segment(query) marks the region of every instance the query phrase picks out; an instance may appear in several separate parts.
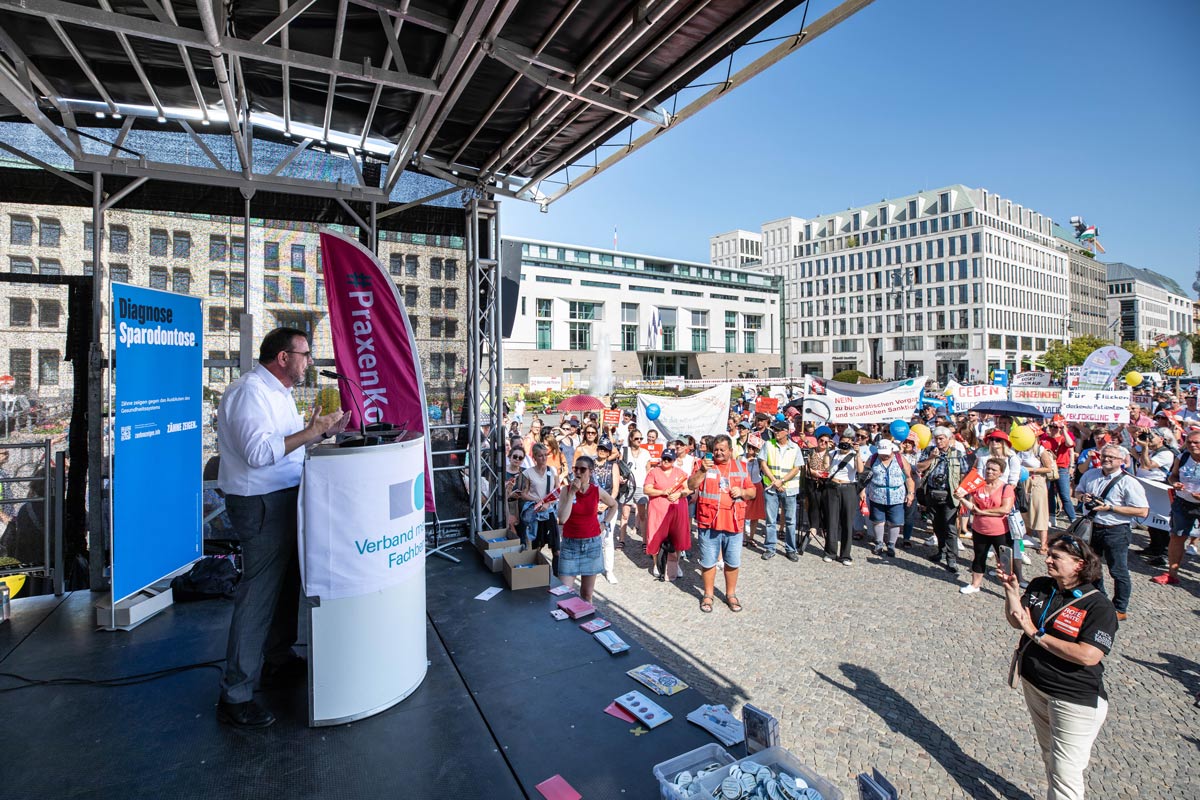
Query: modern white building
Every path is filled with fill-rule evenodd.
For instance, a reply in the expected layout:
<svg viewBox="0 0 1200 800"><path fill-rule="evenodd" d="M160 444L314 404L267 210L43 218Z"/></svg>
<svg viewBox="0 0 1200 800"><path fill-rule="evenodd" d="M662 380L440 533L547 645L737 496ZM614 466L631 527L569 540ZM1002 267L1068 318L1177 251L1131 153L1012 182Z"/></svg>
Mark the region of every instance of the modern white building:
<svg viewBox="0 0 1200 800"><path fill-rule="evenodd" d="M1106 263L1108 292L1108 313L1112 339L1117 342L1133 341L1143 346L1153 346L1157 338L1182 333L1190 334L1194 331L1193 302L1174 280L1150 270L1135 267L1122 262Z"/></svg>
<svg viewBox="0 0 1200 800"><path fill-rule="evenodd" d="M778 280L763 273L633 253L505 236L506 242L520 245L521 260L520 290L512 334L504 340L505 383L527 384L559 379L563 386L579 386L594 370L597 359L609 352L615 381L680 377L688 379L754 377L764 378L780 374L780 300Z"/></svg>
<svg viewBox="0 0 1200 800"><path fill-rule="evenodd" d="M750 268L762 265L762 234L735 228L736 230L710 237L710 260L713 265L729 268Z"/></svg>
<svg viewBox="0 0 1200 800"><path fill-rule="evenodd" d="M985 190L956 185L808 218L787 217L762 224L763 269L783 280L784 303L785 371L829 376L850 368L881 378L926 375L939 379L983 380L992 368L1034 364L1051 342L1068 336L1070 297L1068 256L1056 246L1052 219Z"/></svg>

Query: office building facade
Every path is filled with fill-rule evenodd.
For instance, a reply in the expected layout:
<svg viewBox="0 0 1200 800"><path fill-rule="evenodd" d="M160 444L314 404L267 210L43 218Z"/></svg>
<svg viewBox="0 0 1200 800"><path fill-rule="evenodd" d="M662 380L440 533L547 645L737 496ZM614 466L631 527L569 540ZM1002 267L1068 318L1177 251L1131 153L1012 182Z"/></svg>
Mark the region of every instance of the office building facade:
<svg viewBox="0 0 1200 800"><path fill-rule="evenodd" d="M604 249L505 236L506 241L520 246L521 262L520 290L512 335L504 340L505 383L526 385L559 379L563 387L582 387L595 370L597 360L610 364L615 382L636 380L765 377L777 375L780 367L780 305L778 281L758 272Z"/></svg>
<svg viewBox="0 0 1200 800"><path fill-rule="evenodd" d="M710 237L710 260L713 265L725 268L743 269L761 266L762 254L762 237L760 233L737 229L729 232Z"/></svg>
<svg viewBox="0 0 1200 800"><path fill-rule="evenodd" d="M1122 262L1106 263L1108 294L1108 314L1112 332L1109 337L1118 343L1132 341L1144 347L1153 346L1158 339L1181 333L1191 334L1194 330L1193 303L1174 280L1148 269L1138 268Z"/></svg>
<svg viewBox="0 0 1200 800"><path fill-rule="evenodd" d="M1053 226L1057 247L1068 256L1070 276L1070 312L1069 333L1071 338L1086 336L1110 338L1108 307L1108 289L1106 265L1096 260L1093 253L1078 242L1070 231L1056 224Z"/></svg>
<svg viewBox="0 0 1200 800"><path fill-rule="evenodd" d="M1051 342L1069 336L1070 288L1069 258L1057 247L1051 219L983 189L955 185L811 218L787 217L762 224L763 270L782 278L784 298L785 370L790 374L832 375L851 368L879 378L925 375L944 380L981 381L994 369L1033 365Z"/></svg>

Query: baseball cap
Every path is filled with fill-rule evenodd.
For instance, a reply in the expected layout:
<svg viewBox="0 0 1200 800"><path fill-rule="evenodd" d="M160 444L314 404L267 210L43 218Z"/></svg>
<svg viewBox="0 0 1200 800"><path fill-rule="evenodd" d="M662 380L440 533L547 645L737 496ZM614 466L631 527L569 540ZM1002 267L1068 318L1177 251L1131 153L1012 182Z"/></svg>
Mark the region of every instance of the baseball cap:
<svg viewBox="0 0 1200 800"><path fill-rule="evenodd" d="M897 452L896 444L892 441L887 439L882 439L875 448L878 455L889 455Z"/></svg>
<svg viewBox="0 0 1200 800"><path fill-rule="evenodd" d="M663 461L672 461L676 460L677 456L676 451L672 448L666 448L662 453L660 459Z"/></svg>
<svg viewBox="0 0 1200 800"><path fill-rule="evenodd" d="M1010 437L1006 432L999 430L991 430L984 439L991 440L1000 440L1006 443L1011 443Z"/></svg>
<svg viewBox="0 0 1200 800"><path fill-rule="evenodd" d="M775 431L787 431L790 427L788 421L775 419L770 424L770 428Z"/></svg>
<svg viewBox="0 0 1200 800"><path fill-rule="evenodd" d="M833 431L827 426L823 425L816 428L814 432L814 436L818 438L823 436L830 437L833 435Z"/></svg>
<svg viewBox="0 0 1200 800"><path fill-rule="evenodd" d="M597 444L598 450L612 451L613 448L611 440L606 436L600 438Z"/></svg>

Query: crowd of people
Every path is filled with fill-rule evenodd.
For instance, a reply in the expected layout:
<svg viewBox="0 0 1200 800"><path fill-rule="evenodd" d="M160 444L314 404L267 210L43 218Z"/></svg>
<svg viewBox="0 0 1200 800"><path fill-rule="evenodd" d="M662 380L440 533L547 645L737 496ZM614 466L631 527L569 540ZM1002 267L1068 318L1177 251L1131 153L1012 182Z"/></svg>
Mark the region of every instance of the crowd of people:
<svg viewBox="0 0 1200 800"><path fill-rule="evenodd" d="M663 438L653 423L640 423L626 410L616 425L602 425L600 414L561 418L556 426L535 417L525 432L519 419L507 422L508 527L529 547L550 549L556 575L590 601L597 575L616 583L614 551L637 544L652 558L651 576L668 581L682 577L681 558L699 561L703 589L700 612L713 612L718 569L724 574L726 606L740 613L737 580L745 547L755 547L764 561L781 556L794 563L814 548L824 562L854 565L854 539L861 539L882 562L897 556L897 548L928 547L927 558L956 576L965 560L970 573L957 591L976 595L990 573L1003 592L1005 620L1022 633L1012 664L1013 687L1022 689L1044 761L1050 798L1082 798L1090 750L1108 711L1101 660L1112 649L1119 624L1128 618L1133 587L1128 566L1134 526L1146 526L1150 543L1138 553L1150 565L1166 569L1151 580L1161 587L1176 585L1184 557L1195 554L1200 516L1200 417L1192 394L1181 402L1162 393L1147 404L1133 404L1129 424L1081 424L1056 415L1042 421L976 413L946 414L928 406L902 424L816 424L790 409L781 414L757 413L749 403L731 413L724 434ZM1170 487L1170 514L1150 514L1145 480ZM1032 562L1026 547L1045 557L1047 575L1027 582L1022 568ZM1105 588L1105 567L1113 583L1111 598ZM914 538L919 526L929 537Z"/></svg>
<svg viewBox="0 0 1200 800"><path fill-rule="evenodd" d="M1122 620L1128 615L1132 588L1128 565L1133 525L1147 525L1151 543L1139 553L1152 566L1164 568L1154 583L1174 586L1184 557L1196 554L1195 522L1200 518L1200 418L1190 395L1185 404L1160 395L1149 408L1133 405L1129 425L1070 424L1058 414L1042 422L975 413L945 414L928 407L904 424L907 434L897 442L886 423L819 425L794 412L770 415L748 408L731 412L726 433L662 440L654 424L639 424L627 410L618 424L602 426L599 412L563 418L554 426L535 416L526 429L514 419L507 426L509 529L530 545L549 547L557 564L560 537L559 491L585 468L595 486L612 500L610 524L597 521L598 554L593 573L616 583L614 551L624 548L634 534L652 561L651 576L670 581L682 575L680 560L698 556L703 571L721 565L734 583L744 547L755 547L764 561L780 556L794 562L815 549L825 562L854 565L854 539L865 540L874 555L894 559L898 548L929 547L928 558L956 576L965 565L970 572L959 592L977 594L1001 548L1016 551L1012 569L1022 589L1030 549L1046 556L1053 528L1066 529L1082 512L1092 516L1092 543L1112 576L1114 605ZM1169 523L1150 517L1144 484L1121 475L1169 484L1175 493ZM1027 432L1017 447L1011 437L1014 426L1027 421ZM716 530L723 534L716 557L709 559ZM701 609L710 610L712 598L706 591ZM913 539L922 526L928 538ZM729 481L724 464L735 468Z"/></svg>

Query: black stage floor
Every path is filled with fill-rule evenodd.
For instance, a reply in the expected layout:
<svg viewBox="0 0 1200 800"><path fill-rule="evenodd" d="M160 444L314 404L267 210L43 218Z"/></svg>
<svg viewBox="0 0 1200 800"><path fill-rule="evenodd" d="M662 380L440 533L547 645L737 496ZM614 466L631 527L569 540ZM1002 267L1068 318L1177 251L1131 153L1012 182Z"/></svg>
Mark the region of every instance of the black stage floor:
<svg viewBox="0 0 1200 800"><path fill-rule="evenodd" d="M647 734L635 735L633 726L602 713L616 696L640 687L624 671L653 659L624 631L618 631L633 647L615 658L571 621L557 622L548 615L556 600L544 588L502 593L485 603L473 598L486 588L503 585L502 577L484 571L475 552L463 546L461 565L434 558L427 562L429 672L421 687L401 704L375 717L339 727L308 729L304 687L260 695L280 720L265 731L240 731L217 724L214 713L218 672L213 668L191 670L128 687L42 686L2 692L18 683L0 676L0 796L7 798L180 798L462 798L541 798L535 785L560 773L588 800L658 798L652 765L715 740L683 717L706 700L693 689L657 701L677 718ZM0 626L0 672L40 679L70 677L99 680L222 659L231 604L222 600L175 605L131 632L108 633L95 630L91 593L77 592L63 598L41 597L13 601L13 623Z"/></svg>

